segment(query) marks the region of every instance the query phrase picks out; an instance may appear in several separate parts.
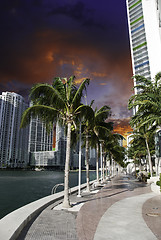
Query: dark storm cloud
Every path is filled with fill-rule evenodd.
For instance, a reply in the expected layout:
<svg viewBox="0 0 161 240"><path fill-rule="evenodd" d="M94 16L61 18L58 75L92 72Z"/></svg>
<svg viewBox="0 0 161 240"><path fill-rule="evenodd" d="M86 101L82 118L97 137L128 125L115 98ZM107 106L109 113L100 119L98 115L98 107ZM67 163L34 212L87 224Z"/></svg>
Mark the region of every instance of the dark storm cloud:
<svg viewBox="0 0 161 240"><path fill-rule="evenodd" d="M105 24L101 23L98 23L93 17L94 13L94 9L90 9L86 7L86 5L82 2L77 2L73 5L69 4L69 3L62 6L56 8L56 6L53 10L49 11L49 16L52 15L64 15L73 19L74 20L79 21L83 26L88 27L97 27L103 29L105 29Z"/></svg>
<svg viewBox="0 0 161 240"><path fill-rule="evenodd" d="M79 0L47 0L25 0L21 1L11 0L13 1L6 0L1 4L0 13L0 27L1 33L0 44L1 48L0 53L0 91L14 91L26 97L32 84L38 82L51 82L54 76L66 77L74 74L78 83L84 78L89 77L91 82L88 92L88 102L95 98L95 104L100 107L105 104L110 105L112 112L114 118L121 118L126 119L130 114L127 109L127 102L131 94L132 82L131 77L132 73L128 39L127 25L125 5L125 1L115 0L111 1L103 0L100 1L96 0L91 1Z"/></svg>
<svg viewBox="0 0 161 240"><path fill-rule="evenodd" d="M78 20L82 20L80 21L84 20L85 15L86 11L85 5L81 2L77 2L73 5L69 4L62 5L64 6L60 6L53 8L50 12L49 10L49 15L55 15L60 14L65 15L72 18Z"/></svg>

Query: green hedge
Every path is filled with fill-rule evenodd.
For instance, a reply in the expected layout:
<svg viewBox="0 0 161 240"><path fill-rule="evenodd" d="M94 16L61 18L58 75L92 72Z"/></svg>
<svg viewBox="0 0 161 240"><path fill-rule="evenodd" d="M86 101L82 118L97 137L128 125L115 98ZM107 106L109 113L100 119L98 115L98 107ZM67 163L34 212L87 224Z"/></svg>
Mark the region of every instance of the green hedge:
<svg viewBox="0 0 161 240"><path fill-rule="evenodd" d="M160 175L160 180L156 182L156 185L160 186L160 190L161 188L161 173Z"/></svg>

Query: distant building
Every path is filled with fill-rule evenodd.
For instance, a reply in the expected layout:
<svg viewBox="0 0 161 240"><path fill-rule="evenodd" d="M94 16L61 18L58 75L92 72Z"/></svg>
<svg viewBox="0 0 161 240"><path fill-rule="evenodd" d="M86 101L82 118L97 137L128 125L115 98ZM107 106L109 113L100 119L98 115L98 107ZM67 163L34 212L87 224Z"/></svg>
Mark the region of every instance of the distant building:
<svg viewBox="0 0 161 240"><path fill-rule="evenodd" d="M47 132L45 124L38 118L40 117L36 117L31 119L29 127L29 139L28 150L30 157L30 166L34 167L38 166L40 167L44 167L55 166L56 164L56 160L55 153L53 150L53 144L54 128L49 132Z"/></svg>
<svg viewBox="0 0 161 240"><path fill-rule="evenodd" d="M50 131L50 133L47 132L45 125L37 116L36 118L32 118L29 127L29 140L28 151L30 152L47 151L52 151L53 141L53 131Z"/></svg>
<svg viewBox="0 0 161 240"><path fill-rule="evenodd" d="M63 126L60 126L60 125L57 121L56 126L56 137L55 150L57 153L57 161L60 166L65 166L66 152L66 139L65 130Z"/></svg>
<svg viewBox="0 0 161 240"><path fill-rule="evenodd" d="M65 164L66 156L66 141L65 128L57 123L54 125L52 130L48 133L46 129L45 125L38 117L32 118L28 127L20 129L21 118L23 113L28 106L25 102L23 97L15 93L11 92L3 92L0 96L0 168L4 168L9 167L13 168L22 167L26 167L28 164L32 167L41 167L48 168L53 167L64 168ZM76 169L79 165L79 142L76 147L71 149L70 167ZM95 150L90 150L90 164L93 168L95 164ZM85 168L85 149L82 149L82 167Z"/></svg>
<svg viewBox="0 0 161 240"><path fill-rule="evenodd" d="M27 108L27 104L25 102L23 97L15 93L11 92L3 92L0 96L0 168L4 168L9 167L13 168L18 167L23 167L27 165L28 163L28 127L23 129L20 129L21 118L22 116L23 111Z"/></svg>
<svg viewBox="0 0 161 240"><path fill-rule="evenodd" d="M58 165L57 158L57 152L55 151L39 151L35 152L31 152L30 155L30 166L33 167L49 168L54 167L61 167Z"/></svg>
<svg viewBox="0 0 161 240"><path fill-rule="evenodd" d="M133 72L134 75L141 75L149 79L153 80L156 74L161 71L161 0L126 0L127 6L128 23L129 29L130 42L132 62ZM134 78L134 86L137 84ZM135 89L135 93L137 93L139 89Z"/></svg>
<svg viewBox="0 0 161 240"><path fill-rule="evenodd" d="M44 124L37 117L36 119L32 119L30 125L29 144L30 160L30 164L31 166L50 167L55 167L64 168L65 164L66 144L66 138L64 130L63 126L62 128L58 123L55 124L55 128L53 125L53 129L49 134L46 130L45 124ZM55 148L52 148L54 144ZM55 143L52 142L55 140Z"/></svg>
<svg viewBox="0 0 161 240"><path fill-rule="evenodd" d="M96 160L97 156L96 149L95 148L91 148L90 146L89 153L89 163L90 167L94 169L95 167L96 169Z"/></svg>

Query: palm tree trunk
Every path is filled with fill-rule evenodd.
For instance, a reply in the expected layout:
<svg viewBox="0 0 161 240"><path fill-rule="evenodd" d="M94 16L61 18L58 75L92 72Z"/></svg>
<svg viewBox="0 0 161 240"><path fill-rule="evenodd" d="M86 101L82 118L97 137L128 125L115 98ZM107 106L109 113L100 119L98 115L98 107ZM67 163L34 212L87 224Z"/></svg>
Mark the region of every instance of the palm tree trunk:
<svg viewBox="0 0 161 240"><path fill-rule="evenodd" d="M109 176L112 177L112 160L111 155L109 156L110 160L110 163L109 170L110 168L109 172Z"/></svg>
<svg viewBox="0 0 161 240"><path fill-rule="evenodd" d="M86 189L88 193L90 191L89 182L89 144L88 135L86 135L86 175L87 189Z"/></svg>
<svg viewBox="0 0 161 240"><path fill-rule="evenodd" d="M97 180L97 184L99 181L99 144L97 144L97 152L96 165L96 172Z"/></svg>
<svg viewBox="0 0 161 240"><path fill-rule="evenodd" d="M72 206L70 206L69 197L69 169L70 153L71 137L71 122L68 122L67 127L67 138L66 153L65 169L64 184L64 197L63 206L64 208L68 208Z"/></svg>
<svg viewBox="0 0 161 240"><path fill-rule="evenodd" d="M148 154L148 158L150 171L151 176L151 178L153 173L152 168L151 156L150 152L149 147L149 145L146 137L145 139L146 145Z"/></svg>

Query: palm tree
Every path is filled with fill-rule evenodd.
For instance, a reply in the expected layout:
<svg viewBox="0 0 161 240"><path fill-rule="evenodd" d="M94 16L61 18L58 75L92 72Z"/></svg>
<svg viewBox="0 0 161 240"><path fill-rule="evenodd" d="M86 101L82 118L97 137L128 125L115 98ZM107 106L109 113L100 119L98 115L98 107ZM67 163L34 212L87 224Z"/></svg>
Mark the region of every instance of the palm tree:
<svg viewBox="0 0 161 240"><path fill-rule="evenodd" d="M106 153L109 157L110 161L114 160L116 162L121 166L124 167L125 152L125 148L121 146L120 147L119 140L123 140L123 136L117 133L112 133L107 136L106 135L106 140L104 142L104 148L106 152Z"/></svg>
<svg viewBox="0 0 161 240"><path fill-rule="evenodd" d="M99 157L98 159L99 154L100 140L103 140L104 136L107 136L113 129L113 122L106 122L108 118L110 115L110 107L106 105L97 110L97 107L95 110L94 121L94 125L93 132L95 136L95 140L97 152L96 167L97 178L97 182L99 182L99 163L98 165Z"/></svg>
<svg viewBox="0 0 161 240"><path fill-rule="evenodd" d="M69 165L70 157L71 135L71 128L76 127L75 121L79 116L84 114L90 116L91 111L89 107L82 104L81 99L83 95L83 92L89 84L90 80L86 78L78 88L74 81L75 77L71 76L69 79L65 78L58 78L60 77L55 78L52 85L46 84L37 84L32 87L31 91L30 96L33 106L29 107L24 113L22 117L21 127L25 127L26 125L30 123L30 119L33 117L39 116L41 120L45 122L47 129L53 128L53 123L58 120L62 124L67 126L67 134L66 155L65 167L64 186L64 196L63 207L67 208L70 207L69 196Z"/></svg>
<svg viewBox="0 0 161 240"><path fill-rule="evenodd" d="M138 88L140 93L132 96L129 100L128 107L129 109L136 108L137 110L134 116L132 116L130 123L133 128L137 131L137 129L140 133L140 128L144 137L146 144L148 155L150 169L151 177L152 175L152 167L151 158L148 139L150 134L155 131L157 127L161 127L161 72L157 74L156 73L155 79L152 81L143 77L138 75L136 76L135 77L137 84L134 88Z"/></svg>
<svg viewBox="0 0 161 240"><path fill-rule="evenodd" d="M91 119L87 118L84 118L82 122L82 127L83 135L85 135L85 140L84 138L85 146L85 153L86 169L86 181L87 185L86 190L88 192L90 191L90 187L89 172L89 137L92 137L90 136L91 130L92 128L93 130L94 118L94 113L92 108L90 104L90 106L86 105L87 106L90 108L92 113L93 113L93 117Z"/></svg>
<svg viewBox="0 0 161 240"><path fill-rule="evenodd" d="M136 80L137 84L134 88L138 88L140 93L132 96L129 100L128 107L129 109L136 108L137 108L137 112L136 113L132 118L131 122L132 126L136 125L137 129L142 126L146 125L151 126L153 125L161 127L161 73L160 71L157 75L156 73L155 79L152 81L142 76L136 75L138 76L134 76Z"/></svg>
<svg viewBox="0 0 161 240"><path fill-rule="evenodd" d="M144 138L140 137L140 135L136 134L131 135L132 139L133 138L130 143L130 147L129 145L127 153L129 158L133 159L135 170L135 176L136 174L136 165L138 162L141 167L141 158L146 157L147 153L145 142Z"/></svg>
<svg viewBox="0 0 161 240"><path fill-rule="evenodd" d="M135 155L139 156L143 150L143 148L141 152L140 146L142 145L142 141L144 141L144 145L147 151L147 153L149 165L150 173L152 177L153 173L152 164L151 156L151 152L154 152L155 147L154 144L154 140L155 126L150 129L146 129L146 126L141 126L139 130L134 131L133 138L133 142L136 144L132 144L135 146ZM136 150L139 148L139 151Z"/></svg>
<svg viewBox="0 0 161 240"><path fill-rule="evenodd" d="M85 140L86 150L86 167L87 187L87 191L90 191L89 186L89 146L93 147L97 149L96 169L97 178L97 182L99 182L99 165L98 167L99 152L100 138L113 129L113 123L109 122L105 122L109 116L110 114L110 107L106 105L105 105L98 110L97 107L94 112L93 110L94 117L91 119L84 119L83 124L83 131L85 136L86 136ZM91 107L93 103L93 101L92 101L89 107Z"/></svg>

